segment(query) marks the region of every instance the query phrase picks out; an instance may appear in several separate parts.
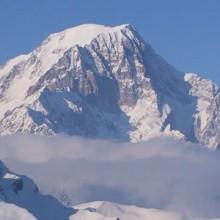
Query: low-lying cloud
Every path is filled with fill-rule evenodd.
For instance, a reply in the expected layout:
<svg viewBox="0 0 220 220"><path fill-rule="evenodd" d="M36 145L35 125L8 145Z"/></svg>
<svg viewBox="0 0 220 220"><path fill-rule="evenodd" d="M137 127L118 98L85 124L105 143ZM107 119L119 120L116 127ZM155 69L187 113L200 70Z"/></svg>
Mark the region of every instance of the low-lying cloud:
<svg viewBox="0 0 220 220"><path fill-rule="evenodd" d="M66 194L72 204L97 200L107 200L121 203L137 205L152 208L157 208L181 212L186 215L191 215L199 217L220 217L220 156L218 152L209 151L199 146L187 143L180 142L166 138L159 138L137 144L125 143L117 143L108 141L94 140L88 140L76 137L59 136L50 137L14 135L0 138L0 157L8 166L12 170L19 173L27 175L35 180L43 192L52 193L62 199L67 201Z"/></svg>

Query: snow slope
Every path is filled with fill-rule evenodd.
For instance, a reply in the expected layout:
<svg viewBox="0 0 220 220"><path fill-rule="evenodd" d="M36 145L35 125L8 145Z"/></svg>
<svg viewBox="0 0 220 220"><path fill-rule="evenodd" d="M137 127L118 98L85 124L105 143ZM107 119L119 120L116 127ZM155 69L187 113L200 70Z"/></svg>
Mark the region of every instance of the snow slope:
<svg viewBox="0 0 220 220"><path fill-rule="evenodd" d="M85 210L89 210L92 212L97 213L106 218L102 218L104 219L125 220L142 220L146 219L153 220L181 220L185 218L175 213L157 210L155 209L151 209L139 208L135 206L126 206L108 202L101 201L99 202L94 202L86 204L79 205L75 207L76 209Z"/></svg>
<svg viewBox="0 0 220 220"><path fill-rule="evenodd" d="M0 202L0 219L5 220L37 220L37 219L26 210L15 205L9 204L4 202Z"/></svg>
<svg viewBox="0 0 220 220"><path fill-rule="evenodd" d="M75 207L78 211L67 219L72 220L128 220L168 220L181 220L184 218L179 215L174 213L163 211L152 209L148 209L140 208L133 206L125 206L111 203L107 202L98 202L99 204L96 209L93 205L98 203L94 202L90 204L83 204ZM9 204L5 202L0 202L0 219L9 220L38 220L34 216L25 209L20 207L16 205ZM59 211L55 210L55 214ZM64 218L60 219L68 220Z"/></svg>

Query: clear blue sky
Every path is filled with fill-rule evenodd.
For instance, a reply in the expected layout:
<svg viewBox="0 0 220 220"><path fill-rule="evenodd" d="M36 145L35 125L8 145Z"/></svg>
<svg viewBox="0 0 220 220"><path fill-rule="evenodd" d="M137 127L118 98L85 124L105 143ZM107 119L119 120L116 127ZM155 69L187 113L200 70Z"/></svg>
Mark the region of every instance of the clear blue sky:
<svg viewBox="0 0 220 220"><path fill-rule="evenodd" d="M29 52L33 49L50 33L60 31L68 27L75 26L84 23L96 23L110 25L115 25L125 23L130 23L136 27L142 35L144 39L152 45L159 54L163 56L166 60L180 70L194 72L200 72L203 76L208 77L220 83L220 4L220 0L0 0L0 64L2 64L8 59L20 54Z"/></svg>

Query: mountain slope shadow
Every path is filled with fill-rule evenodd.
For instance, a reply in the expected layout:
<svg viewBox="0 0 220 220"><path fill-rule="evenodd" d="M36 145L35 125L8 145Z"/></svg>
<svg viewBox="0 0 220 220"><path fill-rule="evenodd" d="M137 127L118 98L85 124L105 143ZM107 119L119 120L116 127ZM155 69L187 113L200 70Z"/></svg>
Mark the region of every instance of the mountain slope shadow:
<svg viewBox="0 0 220 220"><path fill-rule="evenodd" d="M144 77L150 77L152 86L156 94L158 106L161 116L163 113L163 109L166 104L170 107L171 110L165 121L161 130L163 132L169 124L171 130L175 130L179 131L184 134L187 140L194 142L198 142L196 135L195 117L194 117L197 112L198 97L192 96L190 91L192 87L192 85L184 79L185 73L177 71L177 70L166 62L163 58L158 55L153 54L155 53L153 49L149 50L149 49L146 45L143 54L144 52L144 64L148 74ZM153 61L151 57L155 57Z"/></svg>
<svg viewBox="0 0 220 220"><path fill-rule="evenodd" d="M28 108L28 112L34 122L39 126L45 124L55 133L65 133L69 135L77 135L89 138L93 137L101 139L118 139L124 141L128 141L128 131L132 128L128 121L127 117L113 101L109 103L109 100L113 99L113 93L108 95L112 97L107 99L105 97L101 99L93 94L86 96L80 95L73 91L51 91L47 88L45 88L40 97L39 100L44 109L46 110L47 114ZM122 129L119 129L117 125L121 123ZM105 82L102 86L106 86ZM103 102L99 100L105 100ZM112 110L110 112L110 106Z"/></svg>

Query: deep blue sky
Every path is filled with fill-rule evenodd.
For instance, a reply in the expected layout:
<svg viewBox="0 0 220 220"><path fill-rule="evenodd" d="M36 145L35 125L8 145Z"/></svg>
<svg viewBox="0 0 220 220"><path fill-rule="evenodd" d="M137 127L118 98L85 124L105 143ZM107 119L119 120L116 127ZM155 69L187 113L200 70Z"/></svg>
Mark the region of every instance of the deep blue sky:
<svg viewBox="0 0 220 220"><path fill-rule="evenodd" d="M220 0L0 0L0 64L2 64L8 59L20 54L29 52L37 46L49 33L60 31L68 27L75 26L84 23L96 23L110 25L115 25L125 23L130 23L136 27L142 35L144 39L152 45L159 54L163 56L166 60L180 70L193 72L197 72L220 83L220 18Z"/></svg>

